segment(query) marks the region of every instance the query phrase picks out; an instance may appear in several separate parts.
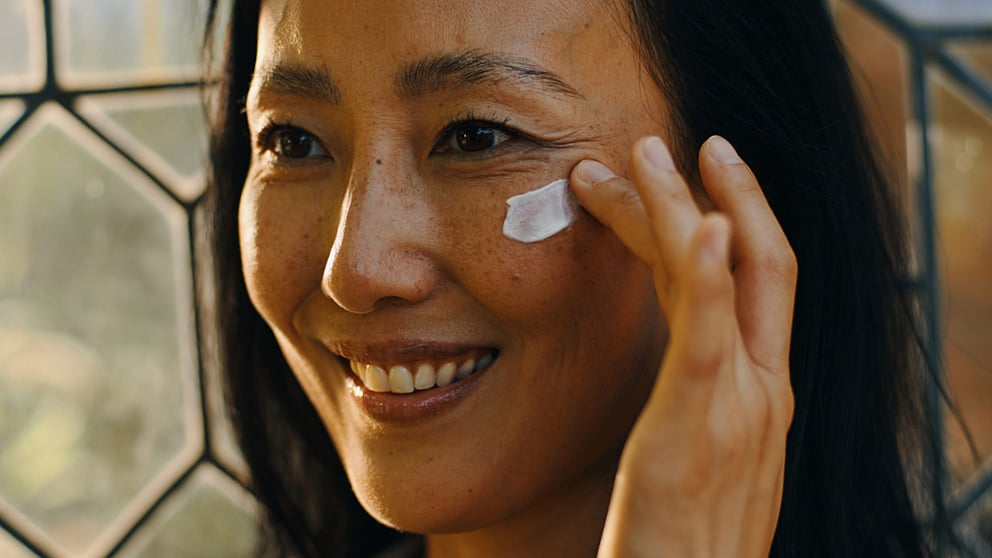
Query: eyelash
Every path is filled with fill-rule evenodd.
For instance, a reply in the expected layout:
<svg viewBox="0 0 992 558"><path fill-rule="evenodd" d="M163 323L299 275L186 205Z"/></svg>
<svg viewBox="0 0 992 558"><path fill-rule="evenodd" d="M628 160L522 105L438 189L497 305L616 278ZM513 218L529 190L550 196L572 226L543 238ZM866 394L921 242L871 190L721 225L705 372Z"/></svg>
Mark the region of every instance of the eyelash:
<svg viewBox="0 0 992 558"><path fill-rule="evenodd" d="M515 140L527 137L509 125L509 119L495 114L481 117L470 111L450 118L433 143L432 153L442 154L461 159L476 159L492 157L498 155L511 146L507 145ZM446 151L444 148L454 133L460 128L473 125L496 130L507 135L507 139L491 148L475 152ZM298 163L308 158L286 157L276 152L278 138L280 133L289 132L304 134L312 138L314 142L320 143L316 136L304 128L295 125L288 121L271 121L260 130L255 141L256 148L262 152L272 152L280 162L289 164Z"/></svg>
<svg viewBox="0 0 992 558"><path fill-rule="evenodd" d="M271 152L280 159L292 160L294 158L284 157L275 152L278 134L286 132L292 132L304 134L311 137L315 142L320 143L314 134L303 128L295 125L288 121L271 121L266 124L258 134L255 142L256 148L263 152Z"/></svg>
<svg viewBox="0 0 992 558"><path fill-rule="evenodd" d="M446 145L457 129L468 126L475 125L481 127L494 129L506 134L508 138L496 146L482 151L474 152L442 152L454 157L466 159L471 158L486 158L495 156L510 147L508 144L525 136L508 124L510 119L494 114L479 116L472 112L468 112L450 118L445 126L437 136L434 142L433 152L439 152L439 149Z"/></svg>

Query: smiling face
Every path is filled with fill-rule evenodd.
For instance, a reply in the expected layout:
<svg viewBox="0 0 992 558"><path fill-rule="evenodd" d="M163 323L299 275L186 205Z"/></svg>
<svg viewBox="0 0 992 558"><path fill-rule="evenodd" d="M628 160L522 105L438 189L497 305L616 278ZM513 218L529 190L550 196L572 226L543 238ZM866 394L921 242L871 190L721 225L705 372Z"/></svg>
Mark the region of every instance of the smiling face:
<svg viewBox="0 0 992 558"><path fill-rule="evenodd" d="M579 160L593 158L622 169L634 139L661 131L664 105L623 29L625 16L603 2L517 0L493 3L436 0L412 2L264 1L261 17L256 71L246 106L255 151L239 210L244 273L253 302L274 331L289 364L324 421L361 503L379 520L405 530L430 533L466 531L575 508L577 501L595 501L603 513L621 447L651 388L663 349L666 328L656 304L649 271L606 229L583 211L569 228L539 243L520 243L501 234L507 199L564 177Z"/></svg>

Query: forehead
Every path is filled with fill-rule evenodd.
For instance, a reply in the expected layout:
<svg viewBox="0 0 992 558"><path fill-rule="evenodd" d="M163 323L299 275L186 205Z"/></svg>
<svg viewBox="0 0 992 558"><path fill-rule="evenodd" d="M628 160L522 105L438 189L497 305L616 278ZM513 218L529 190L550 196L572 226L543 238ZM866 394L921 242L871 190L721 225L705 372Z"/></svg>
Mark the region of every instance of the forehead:
<svg viewBox="0 0 992 558"><path fill-rule="evenodd" d="M428 58L450 52L501 52L565 70L578 59L594 57L605 49L616 48L622 43L629 48L623 17L610 0L510 0L486 1L464 0L263 0L259 27L258 67L289 63L300 63L333 67L337 74L351 69L360 76L363 68L375 67L379 76L384 66L399 67L413 60Z"/></svg>

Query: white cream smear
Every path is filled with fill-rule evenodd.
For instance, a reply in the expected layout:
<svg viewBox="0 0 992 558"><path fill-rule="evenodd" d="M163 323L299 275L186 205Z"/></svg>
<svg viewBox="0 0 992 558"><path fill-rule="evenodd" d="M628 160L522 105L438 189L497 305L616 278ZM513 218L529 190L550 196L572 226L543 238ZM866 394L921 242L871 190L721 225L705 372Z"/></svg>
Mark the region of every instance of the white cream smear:
<svg viewBox="0 0 992 558"><path fill-rule="evenodd" d="M571 191L567 179L558 179L542 187L507 199L507 213L503 226L503 234L509 238L526 243L532 243L547 239L568 227L574 221L578 208L578 204Z"/></svg>

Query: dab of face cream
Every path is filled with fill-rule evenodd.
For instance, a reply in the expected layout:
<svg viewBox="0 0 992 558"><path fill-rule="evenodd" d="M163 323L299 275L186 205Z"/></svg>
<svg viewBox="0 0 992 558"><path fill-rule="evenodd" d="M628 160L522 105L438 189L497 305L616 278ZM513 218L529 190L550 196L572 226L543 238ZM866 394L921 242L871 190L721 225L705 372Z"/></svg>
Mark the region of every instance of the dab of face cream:
<svg viewBox="0 0 992 558"><path fill-rule="evenodd" d="M578 205L570 189L567 179L559 179L537 189L507 199L507 213L503 226L503 234L509 238L527 243L537 242L548 238L567 228L574 221L577 211Z"/></svg>

